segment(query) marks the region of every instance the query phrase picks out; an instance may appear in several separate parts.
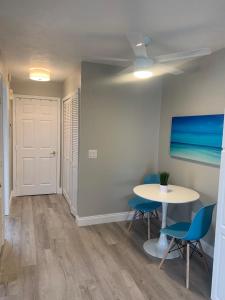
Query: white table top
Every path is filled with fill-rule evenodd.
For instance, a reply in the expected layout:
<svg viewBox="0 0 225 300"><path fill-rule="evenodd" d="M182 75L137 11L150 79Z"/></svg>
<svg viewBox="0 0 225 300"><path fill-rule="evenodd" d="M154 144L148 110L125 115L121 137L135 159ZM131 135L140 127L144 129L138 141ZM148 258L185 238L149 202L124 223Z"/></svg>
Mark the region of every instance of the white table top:
<svg viewBox="0 0 225 300"><path fill-rule="evenodd" d="M181 203L186 203L195 201L199 199L200 195L195 191L191 189L179 186L171 185L168 186L168 193L164 193L160 192L160 185L158 184L146 184L142 185L136 186L133 190L135 194L143 198L159 202L172 203L176 204Z"/></svg>

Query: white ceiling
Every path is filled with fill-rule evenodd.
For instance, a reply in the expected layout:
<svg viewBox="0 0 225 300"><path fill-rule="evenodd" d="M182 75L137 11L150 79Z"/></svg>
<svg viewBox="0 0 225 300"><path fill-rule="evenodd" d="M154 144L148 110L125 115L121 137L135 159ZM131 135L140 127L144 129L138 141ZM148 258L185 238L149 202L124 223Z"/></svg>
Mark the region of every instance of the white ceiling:
<svg viewBox="0 0 225 300"><path fill-rule="evenodd" d="M153 44L150 50L153 55L165 54L176 51L187 50L204 47L210 47L215 50L225 47L225 0L219 0L110 0L0 0L0 47L5 55L11 72L16 77L23 79L28 78L29 67L44 67L50 69L53 80L62 80L70 74L75 66L84 58L107 56L123 58L131 58L133 54L126 37L127 32L141 32L152 37Z"/></svg>

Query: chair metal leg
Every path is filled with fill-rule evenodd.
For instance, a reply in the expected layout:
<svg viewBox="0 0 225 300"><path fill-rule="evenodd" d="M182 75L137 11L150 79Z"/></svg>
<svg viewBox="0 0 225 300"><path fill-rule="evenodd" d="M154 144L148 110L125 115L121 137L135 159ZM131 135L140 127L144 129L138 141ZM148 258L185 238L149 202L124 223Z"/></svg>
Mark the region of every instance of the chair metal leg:
<svg viewBox="0 0 225 300"><path fill-rule="evenodd" d="M210 275L210 271L206 256L203 250L202 245L200 241L198 241L198 243L200 250L202 254L203 259L206 270Z"/></svg>
<svg viewBox="0 0 225 300"><path fill-rule="evenodd" d="M133 218L129 225L128 230L129 231L131 231L132 226L134 222L135 221L138 214L138 211L135 211Z"/></svg>
<svg viewBox="0 0 225 300"><path fill-rule="evenodd" d="M143 223L147 224L149 222L147 221L146 223L146 214L144 213L142 213L142 219ZM148 218L147 219L148 221Z"/></svg>
<svg viewBox="0 0 225 300"><path fill-rule="evenodd" d="M182 241L182 247L183 247L181 251L182 251L183 255L184 260L185 258L185 253L186 255L185 251L185 247L186 243L183 239Z"/></svg>
<svg viewBox="0 0 225 300"><path fill-rule="evenodd" d="M187 248L186 263L186 288L189 289L189 285L190 269L190 245L188 241L187 244Z"/></svg>
<svg viewBox="0 0 225 300"><path fill-rule="evenodd" d="M172 238L172 240L171 240L169 245L160 263L159 268L160 270L168 254L174 243L175 239L176 238Z"/></svg>
<svg viewBox="0 0 225 300"><path fill-rule="evenodd" d="M148 240L150 240L150 231L151 233L150 228L150 212L147 213L148 221Z"/></svg>
<svg viewBox="0 0 225 300"><path fill-rule="evenodd" d="M185 258L184 255L184 250L182 242L178 240L175 240L175 242L177 246L178 250L179 248L180 257L184 259Z"/></svg>

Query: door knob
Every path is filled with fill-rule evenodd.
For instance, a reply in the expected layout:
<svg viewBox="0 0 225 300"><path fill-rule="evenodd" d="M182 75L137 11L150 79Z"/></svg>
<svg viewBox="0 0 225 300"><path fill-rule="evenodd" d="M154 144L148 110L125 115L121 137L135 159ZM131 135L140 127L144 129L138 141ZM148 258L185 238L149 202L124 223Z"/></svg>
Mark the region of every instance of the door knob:
<svg viewBox="0 0 225 300"><path fill-rule="evenodd" d="M55 156L56 155L56 151L52 151L50 154Z"/></svg>

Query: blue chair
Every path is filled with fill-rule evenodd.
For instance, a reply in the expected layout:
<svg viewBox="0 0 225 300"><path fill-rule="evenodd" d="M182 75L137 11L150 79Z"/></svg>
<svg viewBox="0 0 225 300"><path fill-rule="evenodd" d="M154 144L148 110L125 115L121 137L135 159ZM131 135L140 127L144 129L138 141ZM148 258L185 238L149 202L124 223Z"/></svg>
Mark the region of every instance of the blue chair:
<svg viewBox="0 0 225 300"><path fill-rule="evenodd" d="M187 251L186 260L186 288L189 288L189 279L190 257L190 247L192 251L191 256L195 253L198 253L204 259L204 263L207 270L209 270L207 260L204 254L202 246L200 241L207 233L209 229L211 224L213 211L215 204L212 204L205 207L202 207L196 214L192 222L193 223L182 222L176 223L161 230L161 232L172 238L170 242L169 246L163 257L159 266L161 268L168 254L173 251L179 250L183 257L183 253L181 250L186 247Z"/></svg>
<svg viewBox="0 0 225 300"><path fill-rule="evenodd" d="M158 217L157 208L161 207L161 203L153 201L148 200L138 196L134 197L128 201L128 204L131 209L135 211L134 214L132 221L130 223L128 230L130 231L135 220L140 218L140 215L144 220L144 217L147 213L148 223L148 239L150 239L150 221L151 217ZM159 174L149 174L144 177L143 183L146 184L158 184L160 183L160 179Z"/></svg>

